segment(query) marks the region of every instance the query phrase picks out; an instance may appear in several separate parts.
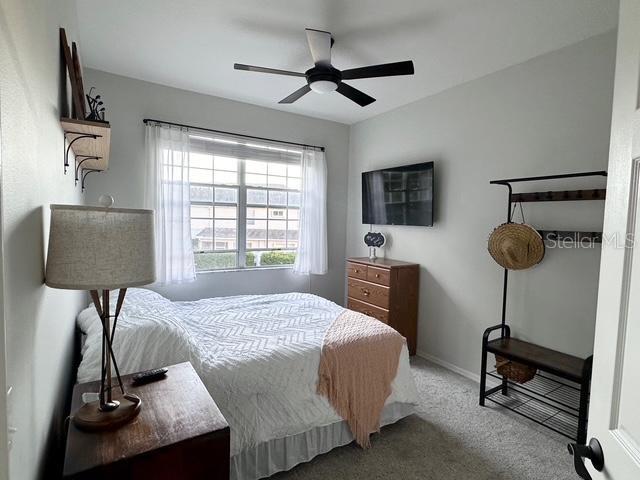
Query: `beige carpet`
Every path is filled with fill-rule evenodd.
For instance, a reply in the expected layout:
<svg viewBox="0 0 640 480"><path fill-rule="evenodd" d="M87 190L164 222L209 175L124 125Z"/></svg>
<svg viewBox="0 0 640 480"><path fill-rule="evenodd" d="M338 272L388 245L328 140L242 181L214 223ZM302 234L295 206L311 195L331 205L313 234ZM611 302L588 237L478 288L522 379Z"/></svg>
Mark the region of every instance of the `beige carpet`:
<svg viewBox="0 0 640 480"><path fill-rule="evenodd" d="M577 478L565 445L569 440L545 429L517 415L497 407L478 407L478 384L419 358L413 358L412 369L421 398L418 413L386 428L372 438L372 449L364 451L352 444L332 451L296 468L272 477L278 480L420 479L425 480L573 480Z"/></svg>

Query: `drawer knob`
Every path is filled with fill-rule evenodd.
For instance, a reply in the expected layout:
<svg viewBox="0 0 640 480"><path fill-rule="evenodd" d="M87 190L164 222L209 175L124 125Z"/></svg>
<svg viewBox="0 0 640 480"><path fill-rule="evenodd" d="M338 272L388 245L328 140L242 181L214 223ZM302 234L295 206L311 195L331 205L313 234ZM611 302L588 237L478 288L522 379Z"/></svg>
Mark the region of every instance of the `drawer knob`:
<svg viewBox="0 0 640 480"><path fill-rule="evenodd" d="M375 274L375 278L380 278L380 274Z"/></svg>
<svg viewBox="0 0 640 480"><path fill-rule="evenodd" d="M352 270L355 272L353 273L359 273L359 270L357 269Z"/></svg>
<svg viewBox="0 0 640 480"><path fill-rule="evenodd" d="M371 295L370 294L369 290L365 289L362 290L363 294L363 295L367 296Z"/></svg>

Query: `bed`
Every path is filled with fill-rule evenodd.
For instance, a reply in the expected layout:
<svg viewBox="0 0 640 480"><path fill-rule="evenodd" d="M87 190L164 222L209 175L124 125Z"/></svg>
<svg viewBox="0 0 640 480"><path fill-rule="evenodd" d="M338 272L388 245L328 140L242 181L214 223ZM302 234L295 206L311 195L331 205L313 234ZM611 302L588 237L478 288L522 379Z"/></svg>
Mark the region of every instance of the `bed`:
<svg viewBox="0 0 640 480"><path fill-rule="evenodd" d="M186 302L173 302L150 290L130 289L117 325L114 348L122 374L183 362L190 361L231 426L231 479L258 479L285 470L353 440L350 430L325 398L316 393L320 356L325 332L332 323L346 309L315 295L300 293L222 297ZM392 385L392 392L382 412L381 425L393 423L413 413L417 400L417 391L409 366L408 350L405 345L401 351L398 371ZM83 335L82 358L78 371L78 383L100 378L101 326L94 307L90 306L79 314L78 323Z"/></svg>

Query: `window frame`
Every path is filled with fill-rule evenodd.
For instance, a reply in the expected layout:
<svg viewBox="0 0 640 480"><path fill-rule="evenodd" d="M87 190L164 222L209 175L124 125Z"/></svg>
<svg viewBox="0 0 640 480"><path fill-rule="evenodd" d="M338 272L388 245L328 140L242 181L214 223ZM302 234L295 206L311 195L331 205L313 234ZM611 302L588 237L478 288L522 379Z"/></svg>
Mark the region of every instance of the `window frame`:
<svg viewBox="0 0 640 480"><path fill-rule="evenodd" d="M229 267L198 269L196 264L196 274L249 270L288 269L293 268L293 264L246 266L247 252L295 252L298 248L288 248L289 221L298 221L298 234L299 236L300 205L294 206L289 205L289 192L302 194L302 188L297 189L276 187L269 187L267 182L266 186L248 185L246 181L246 161L250 160L268 163L280 163L276 160L271 159L230 157L229 155L222 155L212 151L196 149L194 153L204 153L211 156L214 163L216 156L226 156L237 160L237 184L221 184L215 183L215 173L212 178L212 183L189 182L190 186L199 186L212 188L212 201L191 200L191 188L190 192L190 223L192 219L212 220L212 243L211 250L193 250L194 255L205 253L235 253L236 257L235 266ZM236 249L215 249L216 240L215 233L216 207L225 205L237 207L236 222ZM266 243L265 248L247 248L247 208L264 208L268 211L265 220L267 226L265 239ZM287 211L283 218L269 219L269 209L274 207L269 204L269 195L270 191L280 191L287 193L287 203L280 207ZM269 220L284 221L285 226L284 248L268 248L269 242ZM216 202L216 188L232 188L237 190L238 194L237 203L221 202ZM261 190L267 192L267 199L265 204L247 204L247 190ZM213 208L212 218L195 217L191 215L191 206L205 206ZM285 161L281 162L287 166L292 165L302 167L302 153L300 149L298 162ZM298 210L297 219L289 220L289 209ZM297 151L285 145L276 145L282 148L287 148L288 152ZM211 166L215 172L215 163ZM286 179L290 179L288 170Z"/></svg>

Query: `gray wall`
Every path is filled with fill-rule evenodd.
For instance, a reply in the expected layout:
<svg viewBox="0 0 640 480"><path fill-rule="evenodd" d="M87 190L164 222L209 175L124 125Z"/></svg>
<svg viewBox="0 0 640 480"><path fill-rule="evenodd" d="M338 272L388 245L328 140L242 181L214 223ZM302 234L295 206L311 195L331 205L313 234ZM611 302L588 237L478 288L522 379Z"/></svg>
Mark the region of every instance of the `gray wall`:
<svg viewBox="0 0 640 480"><path fill-rule="evenodd" d="M481 336L484 329L500 321L502 271L486 252L486 240L492 229L506 219L506 188L488 185L492 179L605 169L607 164L616 35L610 32L542 56L351 126L350 149L347 255L366 254L361 238L369 226L361 224L361 172L382 167L436 160L436 222L433 228L377 226L392 239L385 253L387 257L421 263L421 276L418 350L473 374L479 371ZM543 263L531 270L511 274L508 321L518 337L570 353L587 356L592 350L600 249L548 249ZM553 204L525 204L525 220L540 228L600 230L602 222L603 202L565 202ZM569 182L556 182L541 189L563 189ZM580 185L605 185L582 181Z"/></svg>
<svg viewBox="0 0 640 480"><path fill-rule="evenodd" d="M86 198L89 203L95 203L100 194L108 193L114 196L119 207L141 207L143 203L144 167L144 128L142 120L146 117L239 133L325 146L328 166L328 206L329 272L323 276L301 276L293 274L290 269L207 273L199 274L195 283L159 288L160 292L172 299L188 299L248 293L272 293L292 291L308 291L339 302L343 300L344 276L344 257L346 213L349 129L347 125L288 113L229 100L195 93L88 69L85 73L85 87L95 86L104 99L112 129L110 164L108 171L88 177Z"/></svg>
<svg viewBox="0 0 640 480"><path fill-rule="evenodd" d="M75 33L76 17L74 2L3 0L0 4L0 107L2 174L2 241L4 268L4 314L6 326L6 357L7 385L13 387L9 402L9 424L17 429L10 454L11 479L56 478L57 461L63 437L64 405L70 385L75 317L84 302L83 293L49 289L44 286L44 258L48 232L50 203L82 203L81 189L74 187L73 174L63 175L63 134L59 121L59 26L65 26L70 40L77 40Z"/></svg>

